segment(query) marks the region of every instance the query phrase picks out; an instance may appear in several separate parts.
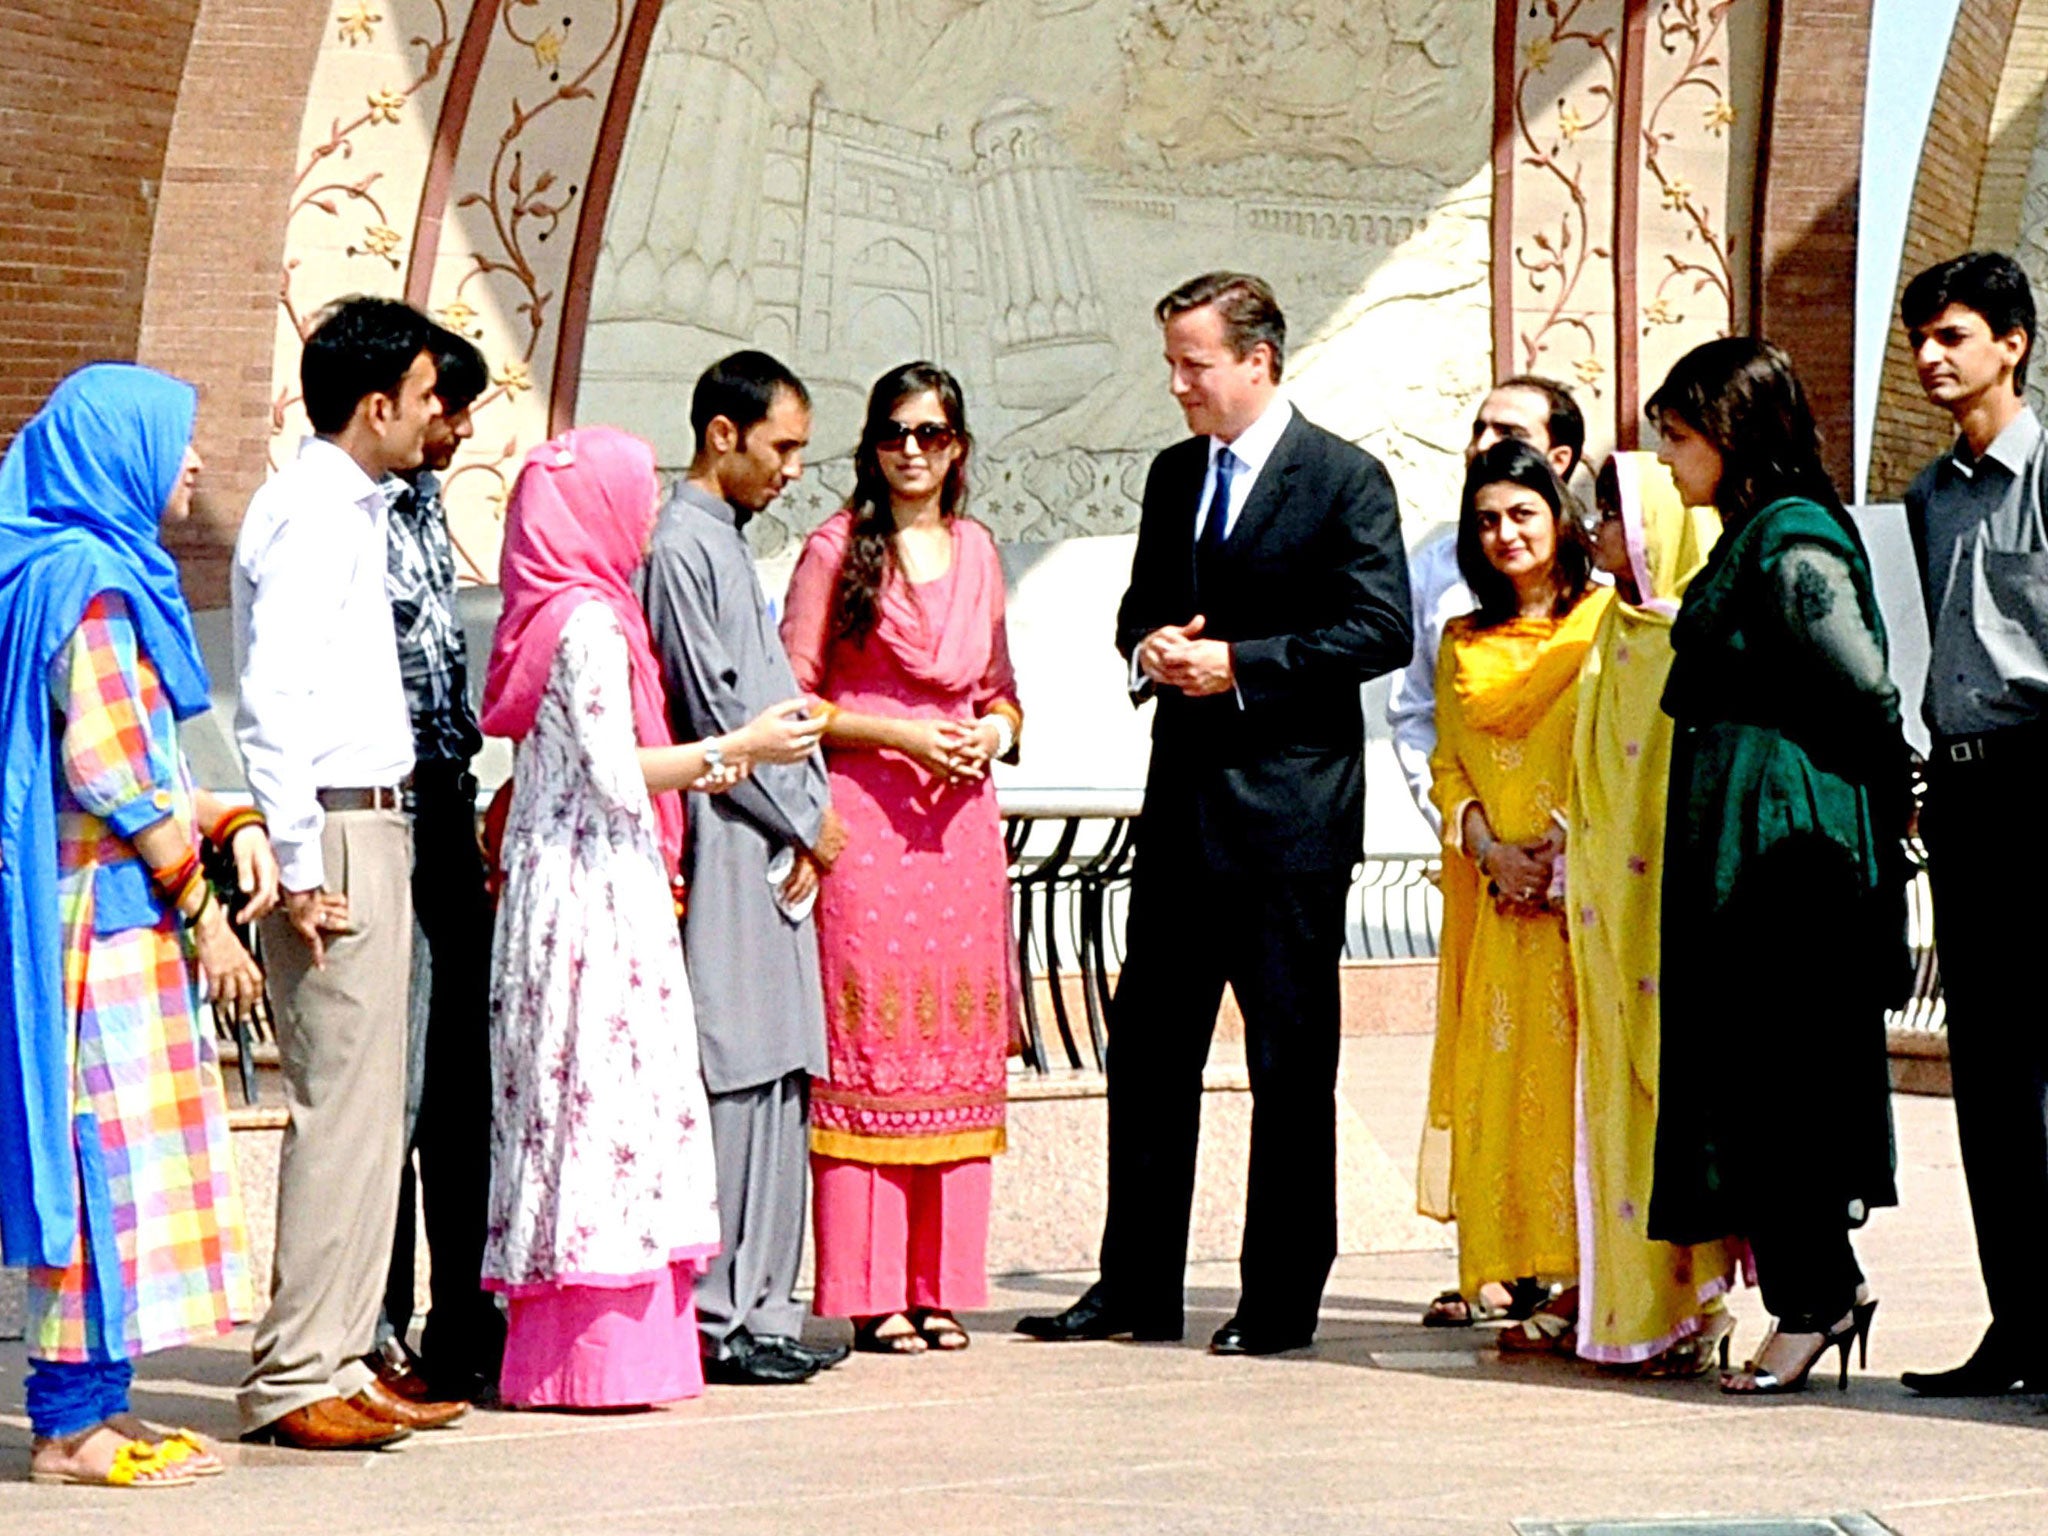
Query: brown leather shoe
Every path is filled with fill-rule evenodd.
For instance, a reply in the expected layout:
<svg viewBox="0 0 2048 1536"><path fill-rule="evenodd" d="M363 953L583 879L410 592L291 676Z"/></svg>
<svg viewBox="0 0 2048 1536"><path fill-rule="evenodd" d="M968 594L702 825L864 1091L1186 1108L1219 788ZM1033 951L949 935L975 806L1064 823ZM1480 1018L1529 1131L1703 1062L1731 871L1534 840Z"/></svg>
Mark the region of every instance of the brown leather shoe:
<svg viewBox="0 0 2048 1536"><path fill-rule="evenodd" d="M398 1395L382 1382L374 1379L347 1402L350 1406L368 1416L410 1429L423 1430L447 1427L465 1415L471 1406L466 1402L414 1402Z"/></svg>
<svg viewBox="0 0 2048 1536"><path fill-rule="evenodd" d="M419 1404L435 1401L431 1387L422 1373L407 1366L394 1363L380 1356L371 1362L378 1381L394 1395L408 1402Z"/></svg>
<svg viewBox="0 0 2048 1536"><path fill-rule="evenodd" d="M304 1450L374 1450L408 1438L411 1432L407 1426L363 1412L340 1398L328 1398L300 1407L242 1436L243 1441L274 1444Z"/></svg>

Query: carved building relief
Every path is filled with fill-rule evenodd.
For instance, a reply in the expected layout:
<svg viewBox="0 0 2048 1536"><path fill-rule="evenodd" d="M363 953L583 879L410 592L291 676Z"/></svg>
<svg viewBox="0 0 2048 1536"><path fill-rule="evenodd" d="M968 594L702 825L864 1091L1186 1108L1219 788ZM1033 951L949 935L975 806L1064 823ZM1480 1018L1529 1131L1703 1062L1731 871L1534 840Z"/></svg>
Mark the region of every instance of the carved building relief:
<svg viewBox="0 0 2048 1536"><path fill-rule="evenodd" d="M627 134L593 292L578 413L645 432L671 469L689 457L688 388L704 364L742 345L774 349L804 376L818 403L813 472L754 531L765 553L826 515L851 482L849 457L869 384L890 365L929 355L961 375L980 446L974 509L1007 540L1129 530L1148 458L1183 430L1165 389L1151 304L1176 282L1207 267L1247 267L1271 278L1290 316L1289 390L1310 415L1386 456L1412 509L1437 518L1453 496L1466 416L1488 378L1486 134L1491 7L1483 0L828 0L793 8L750 0L670 0L657 27Z"/></svg>

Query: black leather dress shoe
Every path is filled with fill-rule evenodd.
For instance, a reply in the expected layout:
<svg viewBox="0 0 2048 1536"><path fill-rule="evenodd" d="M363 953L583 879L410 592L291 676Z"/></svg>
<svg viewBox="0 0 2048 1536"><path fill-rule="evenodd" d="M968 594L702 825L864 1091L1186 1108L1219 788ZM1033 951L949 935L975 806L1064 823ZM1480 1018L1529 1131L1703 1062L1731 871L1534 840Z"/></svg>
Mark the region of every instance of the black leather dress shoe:
<svg viewBox="0 0 2048 1536"><path fill-rule="evenodd" d="M1314 1330L1270 1330L1246 1324L1234 1317L1217 1330L1210 1342L1209 1349L1212 1354L1235 1356L1266 1356L1307 1348L1314 1343Z"/></svg>
<svg viewBox="0 0 2048 1536"><path fill-rule="evenodd" d="M765 1385L802 1384L818 1373L820 1366L805 1363L740 1329L725 1341L725 1354L718 1356L706 1356L702 1363L706 1383L718 1385Z"/></svg>
<svg viewBox="0 0 2048 1536"><path fill-rule="evenodd" d="M849 1358L851 1350L848 1344L812 1345L790 1336L774 1335L753 1336L758 1346L785 1356L816 1371L831 1369Z"/></svg>
<svg viewBox="0 0 2048 1536"><path fill-rule="evenodd" d="M1903 1386L1922 1397L1947 1398L2000 1396L2015 1392L2038 1391L2048 1388L2048 1371L2017 1361L1988 1338L1965 1363L1949 1370L1937 1372L1904 1372L1900 1379Z"/></svg>
<svg viewBox="0 0 2048 1536"><path fill-rule="evenodd" d="M1018 1333L1047 1342L1067 1342L1107 1339L1127 1334L1136 1342L1179 1342L1184 1335L1184 1323L1178 1314L1140 1314L1114 1305L1099 1282L1087 1290L1075 1303L1057 1314L1023 1316L1015 1326Z"/></svg>

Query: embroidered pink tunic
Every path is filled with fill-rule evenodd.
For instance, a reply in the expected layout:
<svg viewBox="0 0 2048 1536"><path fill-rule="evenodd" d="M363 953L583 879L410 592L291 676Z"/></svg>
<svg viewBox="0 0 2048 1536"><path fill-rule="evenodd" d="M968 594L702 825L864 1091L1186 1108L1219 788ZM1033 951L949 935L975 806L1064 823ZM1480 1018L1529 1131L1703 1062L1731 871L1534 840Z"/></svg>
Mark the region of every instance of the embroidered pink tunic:
<svg viewBox="0 0 2048 1536"><path fill-rule="evenodd" d="M847 849L821 887L816 913L828 1029L831 1080L814 1082L811 1101L812 1149L826 1157L874 1165L932 1165L985 1157L1003 1150L1007 1050L1015 1001L1007 867L993 781L951 785L895 751L827 749L831 802L848 827ZM972 721L999 703L1014 710L1016 689L1005 637L1003 576L993 539L983 526L963 518L953 521L953 561L945 575L917 585L891 574L875 629L860 646L835 635L834 595L852 524L843 510L810 535L792 577L781 631L798 685L853 713Z"/></svg>

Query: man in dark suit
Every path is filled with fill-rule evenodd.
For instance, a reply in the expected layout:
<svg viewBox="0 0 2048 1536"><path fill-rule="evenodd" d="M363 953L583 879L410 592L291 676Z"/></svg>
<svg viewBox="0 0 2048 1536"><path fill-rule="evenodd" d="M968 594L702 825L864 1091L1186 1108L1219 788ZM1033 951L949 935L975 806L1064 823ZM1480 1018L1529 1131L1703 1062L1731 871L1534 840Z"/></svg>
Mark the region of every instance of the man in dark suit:
<svg viewBox="0 0 2048 1536"><path fill-rule="evenodd" d="M1253 1111L1239 1309L1210 1342L1218 1354L1269 1354L1310 1344L1336 1244L1336 1087L1345 899L1363 844L1362 682L1406 663L1413 645L1407 576L1394 487L1375 458L1304 419L1280 395L1285 321L1269 287L1257 277L1223 271L1190 280L1158 303L1173 394L1194 436L1157 456L1147 481L1132 580L1118 613L1117 646L1131 661L1134 699L1158 696L1123 970L1113 1004L1109 1056L1109 1200L1098 1283L1063 1313L1020 1320L1020 1332L1048 1340L1182 1337L1184 1276L1205 1063L1225 982L1243 1011Z"/></svg>

